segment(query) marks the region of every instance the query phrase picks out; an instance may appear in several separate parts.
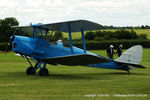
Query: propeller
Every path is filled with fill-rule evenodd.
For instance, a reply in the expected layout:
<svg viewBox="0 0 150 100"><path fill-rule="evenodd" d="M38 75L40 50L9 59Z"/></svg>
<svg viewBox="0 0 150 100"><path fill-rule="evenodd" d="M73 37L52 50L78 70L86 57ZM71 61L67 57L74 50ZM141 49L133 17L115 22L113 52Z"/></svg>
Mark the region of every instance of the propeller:
<svg viewBox="0 0 150 100"><path fill-rule="evenodd" d="M8 51L11 46L12 48L12 43L14 40L16 31L18 30L16 29L13 34L9 41L5 51L4 53L6 54Z"/></svg>

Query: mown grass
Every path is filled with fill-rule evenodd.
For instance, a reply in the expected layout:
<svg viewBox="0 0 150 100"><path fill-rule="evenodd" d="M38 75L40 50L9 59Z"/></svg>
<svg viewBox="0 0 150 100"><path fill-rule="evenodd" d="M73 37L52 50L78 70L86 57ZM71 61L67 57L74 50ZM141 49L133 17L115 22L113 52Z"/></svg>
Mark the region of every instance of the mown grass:
<svg viewBox="0 0 150 100"><path fill-rule="evenodd" d="M134 29L134 30L137 34L138 35L143 34L147 34L147 38L150 39L150 29ZM81 39L81 33L79 32L75 32L77 33L72 33L72 38L75 39ZM111 31L113 32L120 29L107 29L105 30L100 30L103 31ZM70 37L67 35L69 34L64 33L63 32L63 36L66 38Z"/></svg>
<svg viewBox="0 0 150 100"><path fill-rule="evenodd" d="M92 100L90 99L97 100L121 100L119 99L128 100L149 100L150 96L150 60L149 53L150 49L144 49L144 55L143 59L142 64L148 68L144 69L135 69L131 71L131 74L127 74L127 72L117 70L101 69L78 66L71 67L73 66L54 66L48 65L47 68L49 69L50 75L46 77L42 77L38 75L38 70L35 76L26 75L25 71L29 64L24 60L15 56L14 57L14 53L7 53L9 54L5 55L2 53L0 53L0 99L5 100ZM141 94L145 94L148 96L142 97L114 97L115 94L134 94L136 95ZM93 50L95 51L90 51L102 55L106 55L104 50ZM99 95L97 94L109 95L109 97L100 96L88 97L85 95L92 95L90 94ZM117 56L114 57L117 58Z"/></svg>
<svg viewBox="0 0 150 100"><path fill-rule="evenodd" d="M150 39L150 29L133 29L137 34L138 35L142 34L146 34L148 39ZM108 29L104 31L111 31L113 32L120 29Z"/></svg>
<svg viewBox="0 0 150 100"><path fill-rule="evenodd" d="M150 29L136 29L135 31L138 35L141 34L147 34L147 38L150 39Z"/></svg>

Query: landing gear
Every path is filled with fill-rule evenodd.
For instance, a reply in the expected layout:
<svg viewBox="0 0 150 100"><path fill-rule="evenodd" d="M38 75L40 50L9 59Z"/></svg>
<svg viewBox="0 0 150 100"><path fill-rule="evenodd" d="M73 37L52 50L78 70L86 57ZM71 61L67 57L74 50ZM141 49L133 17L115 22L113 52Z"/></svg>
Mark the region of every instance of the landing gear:
<svg viewBox="0 0 150 100"><path fill-rule="evenodd" d="M48 69L46 68L41 68L39 71L39 75L42 76L48 76L49 74Z"/></svg>
<svg viewBox="0 0 150 100"><path fill-rule="evenodd" d="M34 75L35 73L34 68L31 66L27 68L26 73L28 75Z"/></svg>
<svg viewBox="0 0 150 100"><path fill-rule="evenodd" d="M37 60L33 58L33 60L34 60L36 64L35 64L33 68L33 66L29 59L26 57L26 58L28 61L30 65L31 66L27 68L26 73L28 75L35 75L37 69L40 68L39 73L40 76L48 76L49 74L48 69L46 67L46 62L44 61ZM43 64L43 66L40 65Z"/></svg>

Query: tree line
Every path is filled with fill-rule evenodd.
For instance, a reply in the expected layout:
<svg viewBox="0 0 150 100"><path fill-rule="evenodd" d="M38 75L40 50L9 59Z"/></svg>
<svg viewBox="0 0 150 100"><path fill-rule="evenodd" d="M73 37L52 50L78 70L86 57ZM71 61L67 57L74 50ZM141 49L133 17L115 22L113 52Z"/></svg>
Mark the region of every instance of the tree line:
<svg viewBox="0 0 150 100"><path fill-rule="evenodd" d="M103 29L150 29L150 26L148 25L135 26L125 26L121 27L110 25L112 26L105 26L104 24Z"/></svg>

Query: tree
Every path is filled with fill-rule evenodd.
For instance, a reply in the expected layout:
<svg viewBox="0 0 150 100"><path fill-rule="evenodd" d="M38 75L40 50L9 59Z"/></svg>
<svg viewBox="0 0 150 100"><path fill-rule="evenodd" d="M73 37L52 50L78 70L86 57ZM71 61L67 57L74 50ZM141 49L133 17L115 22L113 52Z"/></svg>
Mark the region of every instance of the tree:
<svg viewBox="0 0 150 100"><path fill-rule="evenodd" d="M10 18L6 18L2 20L1 18L0 23L0 42L7 42L8 41L10 36L12 35L15 30L16 29L11 28L11 26L18 26L19 24L19 23L16 18L12 17L8 17Z"/></svg>
<svg viewBox="0 0 150 100"><path fill-rule="evenodd" d="M149 29L150 27L150 26L146 25L145 24L145 29Z"/></svg>
<svg viewBox="0 0 150 100"><path fill-rule="evenodd" d="M54 40L56 41L60 39L63 39L63 35L62 32L58 31L56 31L53 37Z"/></svg>
<svg viewBox="0 0 150 100"><path fill-rule="evenodd" d="M144 24L143 26L142 24L141 29L145 29Z"/></svg>
<svg viewBox="0 0 150 100"><path fill-rule="evenodd" d="M131 40L132 39L137 39L138 37L135 31L133 31L133 28L130 33Z"/></svg>

